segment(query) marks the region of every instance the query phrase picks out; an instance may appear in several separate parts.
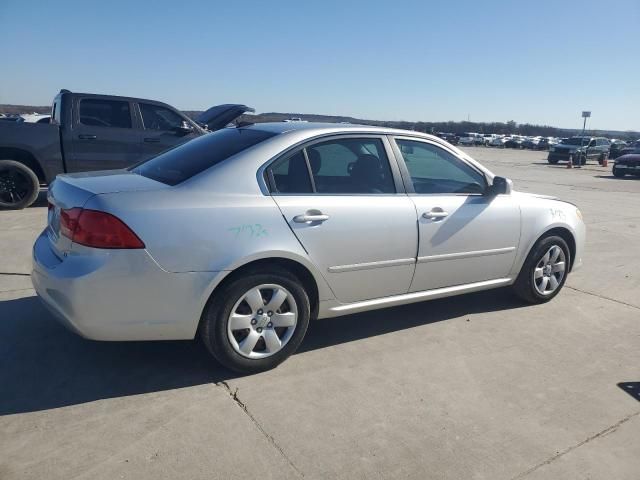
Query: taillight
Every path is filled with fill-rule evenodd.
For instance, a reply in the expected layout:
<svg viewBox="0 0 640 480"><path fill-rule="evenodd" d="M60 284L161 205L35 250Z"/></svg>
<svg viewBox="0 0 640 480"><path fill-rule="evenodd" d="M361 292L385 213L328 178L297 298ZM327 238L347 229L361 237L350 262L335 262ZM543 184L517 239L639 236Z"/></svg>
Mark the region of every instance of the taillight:
<svg viewBox="0 0 640 480"><path fill-rule="evenodd" d="M136 249L145 248L144 244L132 230L118 218L108 213L99 211L79 208L74 208L60 211L60 230L63 235L69 238L75 243L81 244L89 247L109 249Z"/></svg>

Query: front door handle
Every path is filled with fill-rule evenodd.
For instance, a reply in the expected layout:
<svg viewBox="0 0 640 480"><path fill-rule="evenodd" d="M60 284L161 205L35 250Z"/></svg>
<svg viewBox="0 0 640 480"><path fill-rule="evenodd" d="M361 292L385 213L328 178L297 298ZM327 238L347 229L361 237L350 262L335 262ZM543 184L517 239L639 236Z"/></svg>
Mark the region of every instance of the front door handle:
<svg viewBox="0 0 640 480"><path fill-rule="evenodd" d="M329 219L329 215L322 214L322 212L315 210L310 210L304 214L298 215L293 217L293 221L296 223L306 223L323 222Z"/></svg>
<svg viewBox="0 0 640 480"><path fill-rule="evenodd" d="M77 136L79 137L78 138L82 140L93 140L97 139L97 135L81 134Z"/></svg>
<svg viewBox="0 0 640 480"><path fill-rule="evenodd" d="M155 138L147 137L149 138L144 138L144 142L149 143L159 143L161 139Z"/></svg>
<svg viewBox="0 0 640 480"><path fill-rule="evenodd" d="M449 214L438 207L437 207L428 212L424 212L422 215L423 218L428 219L437 220L442 219L448 216Z"/></svg>

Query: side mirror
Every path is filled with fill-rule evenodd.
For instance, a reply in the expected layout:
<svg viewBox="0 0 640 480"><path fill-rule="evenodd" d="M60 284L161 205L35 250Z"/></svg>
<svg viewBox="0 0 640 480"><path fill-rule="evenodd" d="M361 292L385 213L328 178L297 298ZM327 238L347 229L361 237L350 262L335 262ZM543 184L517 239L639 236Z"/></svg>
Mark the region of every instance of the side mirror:
<svg viewBox="0 0 640 480"><path fill-rule="evenodd" d="M188 122L184 121L183 120L181 125L177 127L174 127L174 131L179 135L186 135L192 132L193 128Z"/></svg>
<svg viewBox="0 0 640 480"><path fill-rule="evenodd" d="M503 177L495 176L492 185L488 187L487 193L492 196L504 194L505 195L511 194L512 190L513 182L509 179Z"/></svg>

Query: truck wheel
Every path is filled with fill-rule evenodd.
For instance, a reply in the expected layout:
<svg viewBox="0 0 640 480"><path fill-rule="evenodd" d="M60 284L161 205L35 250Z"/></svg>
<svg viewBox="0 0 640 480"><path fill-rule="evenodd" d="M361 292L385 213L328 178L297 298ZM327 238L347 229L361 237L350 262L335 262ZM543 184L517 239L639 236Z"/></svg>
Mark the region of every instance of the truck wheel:
<svg viewBox="0 0 640 480"><path fill-rule="evenodd" d="M559 160L556 158L548 158L548 163L553 165L557 164Z"/></svg>
<svg viewBox="0 0 640 480"><path fill-rule="evenodd" d="M27 207L35 201L39 193L39 180L35 173L29 168L22 163L11 160L0 160L0 208L5 209L22 209Z"/></svg>

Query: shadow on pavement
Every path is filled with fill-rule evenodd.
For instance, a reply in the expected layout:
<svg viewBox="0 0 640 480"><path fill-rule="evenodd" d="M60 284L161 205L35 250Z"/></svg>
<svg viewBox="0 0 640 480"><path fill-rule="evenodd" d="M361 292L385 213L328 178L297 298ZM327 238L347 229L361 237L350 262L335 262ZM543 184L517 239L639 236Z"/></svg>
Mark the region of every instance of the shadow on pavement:
<svg viewBox="0 0 640 480"><path fill-rule="evenodd" d="M58 324L35 296L0 302L0 415L38 411L105 399L186 387L225 380L239 376L217 364L199 341L131 342L97 342L83 339ZM443 299L313 322L300 351L309 351L437 322L473 313L511 309L523 306L502 289L447 299Z"/></svg>
<svg viewBox="0 0 640 480"><path fill-rule="evenodd" d="M640 402L640 382L622 382L617 384L618 387L627 393L636 400Z"/></svg>
<svg viewBox="0 0 640 480"><path fill-rule="evenodd" d="M626 175L623 177L615 177L615 176L611 174L612 175L595 175L595 178L599 178L612 180L623 181L632 180L636 180L640 179L640 176L636 175Z"/></svg>

